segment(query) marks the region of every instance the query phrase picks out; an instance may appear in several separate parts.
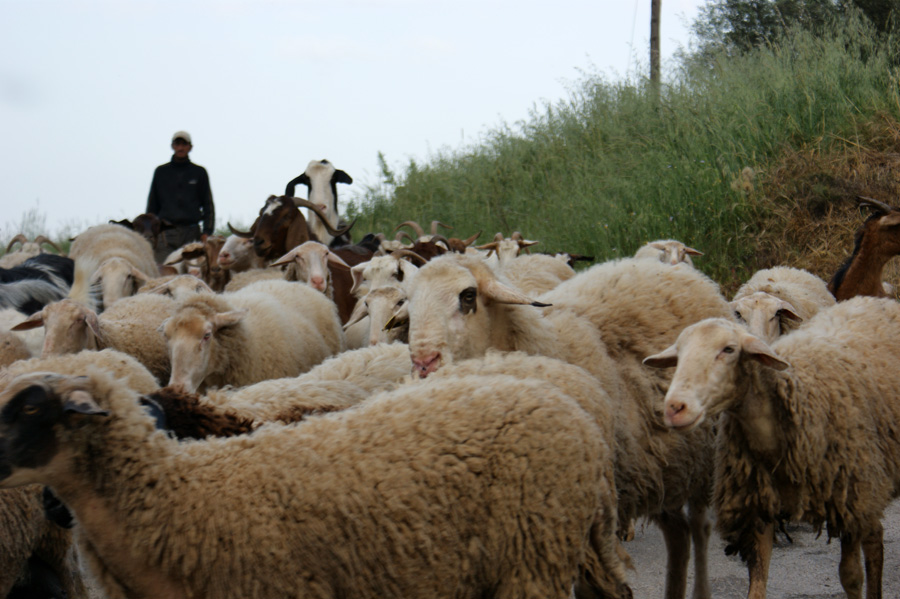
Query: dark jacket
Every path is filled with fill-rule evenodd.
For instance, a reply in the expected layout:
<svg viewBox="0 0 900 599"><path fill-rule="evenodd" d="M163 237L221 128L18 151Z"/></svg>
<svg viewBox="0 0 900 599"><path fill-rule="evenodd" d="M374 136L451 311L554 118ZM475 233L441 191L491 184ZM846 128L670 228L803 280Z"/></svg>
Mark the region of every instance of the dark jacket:
<svg viewBox="0 0 900 599"><path fill-rule="evenodd" d="M158 166L155 170L148 199L146 212L153 214L178 226L193 225L203 221L202 233L209 235L213 235L215 223L215 214L208 174L204 167L193 163L188 159L176 161L173 155L171 162Z"/></svg>

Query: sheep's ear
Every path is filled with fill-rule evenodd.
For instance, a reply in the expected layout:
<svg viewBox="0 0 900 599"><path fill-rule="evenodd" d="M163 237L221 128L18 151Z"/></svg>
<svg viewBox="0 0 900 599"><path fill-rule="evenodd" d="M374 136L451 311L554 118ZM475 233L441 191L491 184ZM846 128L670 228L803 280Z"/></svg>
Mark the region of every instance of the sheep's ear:
<svg viewBox="0 0 900 599"><path fill-rule="evenodd" d="M87 391L78 389L70 392L66 395L63 401L63 407L64 413L85 416L95 416L106 417L110 415L110 412L101 408Z"/></svg>
<svg viewBox="0 0 900 599"><path fill-rule="evenodd" d="M748 334L743 336L741 343L742 352L750 358L760 363L764 366L777 370L784 370L788 368L790 364L778 357L768 345L758 338Z"/></svg>
<svg viewBox="0 0 900 599"><path fill-rule="evenodd" d="M131 269L131 275L135 282L137 288L150 280L148 276L133 266Z"/></svg>
<svg viewBox="0 0 900 599"><path fill-rule="evenodd" d="M332 182L337 183L352 184L353 180L344 170L337 169L332 177Z"/></svg>
<svg viewBox="0 0 900 599"><path fill-rule="evenodd" d="M674 344L668 348L657 354L647 357L643 360L643 364L656 368L669 368L677 366L678 356L677 346Z"/></svg>
<svg viewBox="0 0 900 599"><path fill-rule="evenodd" d="M361 285L363 281L364 274L363 272L365 265L363 264L353 266L350 270L353 284L350 290L350 294L354 295Z"/></svg>
<svg viewBox="0 0 900 599"><path fill-rule="evenodd" d="M89 310L84 313L85 323L93 335L100 341L105 343L105 340L100 329L97 313L91 310Z"/></svg>
<svg viewBox="0 0 900 599"><path fill-rule="evenodd" d="M222 328L236 325L245 317L248 312L248 309L241 309L217 314L213 317L213 325L216 330Z"/></svg>
<svg viewBox="0 0 900 599"><path fill-rule="evenodd" d="M327 261L333 264L344 267L350 269L350 265L348 264L338 255L329 250L326 255Z"/></svg>
<svg viewBox="0 0 900 599"><path fill-rule="evenodd" d="M347 322L342 326L345 331L350 327L360 321L368 315L368 310L364 300L360 299L356 304Z"/></svg>
<svg viewBox="0 0 900 599"><path fill-rule="evenodd" d="M685 253L691 255L700 256L705 255L700 251L686 246L684 249Z"/></svg>
<svg viewBox="0 0 900 599"><path fill-rule="evenodd" d="M535 300L516 289L494 280L489 280L482 290L483 295L493 301L498 303L505 304L530 305L538 307L547 307L551 304L545 304Z"/></svg>
<svg viewBox="0 0 900 599"><path fill-rule="evenodd" d="M42 312L37 312L22 322L10 328L11 331L21 331L33 329L44 325Z"/></svg>
<svg viewBox="0 0 900 599"><path fill-rule="evenodd" d="M791 320L797 322L802 322L803 318L796 314L795 308L789 302L782 301L779 305L776 314L781 320Z"/></svg>

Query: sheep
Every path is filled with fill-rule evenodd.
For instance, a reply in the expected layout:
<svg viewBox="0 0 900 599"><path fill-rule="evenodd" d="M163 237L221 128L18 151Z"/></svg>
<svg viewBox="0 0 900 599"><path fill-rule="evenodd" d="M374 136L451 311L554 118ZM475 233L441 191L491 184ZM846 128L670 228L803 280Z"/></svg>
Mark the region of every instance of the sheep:
<svg viewBox="0 0 900 599"><path fill-rule="evenodd" d="M237 235L230 235L225 238L225 242L219 252L217 259L217 263L221 268L230 272L233 274L253 269L265 268L266 264L265 260L257 256L253 248L253 242L252 238L244 238Z"/></svg>
<svg viewBox="0 0 900 599"><path fill-rule="evenodd" d="M316 206L324 215L324 220L313 218L312 208L308 216L312 230L317 240L330 247L337 247L351 243L349 236L346 232L336 235L325 227L325 222L333 229L339 229L343 226L339 217L337 191L337 183L352 184L352 179L345 171L335 168L327 159L310 161L305 171L286 185L285 196L294 197L296 185L301 183L308 186L308 201Z"/></svg>
<svg viewBox="0 0 900 599"><path fill-rule="evenodd" d="M9 269L19 265L29 258L43 253L43 245L49 245L55 250L57 254L63 255L62 250L50 239L42 235L38 235L33 241L29 241L24 234L19 233L7 244L6 253L0 259L0 268ZM16 251L12 251L13 246L17 243L21 243L21 247Z"/></svg>
<svg viewBox="0 0 900 599"><path fill-rule="evenodd" d="M109 596L205 597L435 597L453 591L460 596L567 597L576 578L599 596L630 597L622 566L603 527L604 506L616 500L603 474L612 442L576 402L550 383L504 376L470 376L419 383L373 397L354 409L320 415L290 426L268 425L249 435L193 442L176 440L157 430L132 389L98 369L88 368L80 378L46 371L22 375L2 387L0 411L17 417L0 421L0 440L12 450L0 457L0 485L50 484L79 520L79 546ZM23 445L37 451L38 459L21 460ZM36 434L24 438L21 428L28 427Z"/></svg>
<svg viewBox="0 0 900 599"><path fill-rule="evenodd" d="M0 369L18 360L27 359L32 357L32 353L24 340L13 332L5 330L0 330Z"/></svg>
<svg viewBox="0 0 900 599"><path fill-rule="evenodd" d="M873 212L856 233L853 252L835 273L828 284L828 289L839 302L858 295L864 295L885 298L888 294L882 282L882 274L884 267L890 259L900 253L900 210L883 202L868 197L860 197L860 206L871 208Z"/></svg>
<svg viewBox="0 0 900 599"><path fill-rule="evenodd" d="M48 520L45 514L45 491L42 485L29 485L18 488L0 490L0 593L5 598L18 580L18 587L33 586L45 580L61 584L63 594L53 595L73 599L87 598L81 567L75 556L71 531ZM150 393L158 387L158 383L149 372L130 356L111 350L88 352L19 361L0 370L0 388L5 388L9 381L22 374L42 370L50 370L77 375L89 368L102 368L119 378L139 393ZM40 564L39 575L26 580L29 569L33 570L36 564Z"/></svg>
<svg viewBox="0 0 900 599"><path fill-rule="evenodd" d="M500 264L504 264L520 255L523 250L531 251L527 249L540 242L525 239L520 232L515 231L509 239L505 238L501 232L496 233L493 241L476 247L477 250L488 250L486 259L493 257Z"/></svg>
<svg viewBox="0 0 900 599"><path fill-rule="evenodd" d="M350 270L353 283L350 291L358 298L362 298L371 290L386 285L393 285L406 282L412 277L420 266L428 262L423 258L408 250L397 250L385 255L375 256L366 262L352 266ZM412 262L417 262L418 266Z"/></svg>
<svg viewBox="0 0 900 599"><path fill-rule="evenodd" d="M0 309L0 331L4 331L11 332L22 340L25 344L27 350L31 356L39 356L43 345L44 331L38 329L23 331L13 331L12 328L26 320L28 316L16 310L7 308L8 309Z"/></svg>
<svg viewBox="0 0 900 599"><path fill-rule="evenodd" d="M43 326L45 330L44 340L41 355L46 356L80 352L84 349L96 350L110 348L129 354L146 366L160 380L165 380L169 377L171 370L166 344L158 329L164 320L174 314L178 303L170 297L156 294L137 294L120 300L99 315L88 307L68 299L51 304L13 329L20 330Z"/></svg>
<svg viewBox="0 0 900 599"><path fill-rule="evenodd" d="M357 302L353 312L344 327L345 332L348 338L348 347L355 345L359 347L381 343L391 343L397 341L408 344L408 318L399 317L398 312L407 301L407 295L404 289L395 285L386 285L374 289ZM350 337L353 332L361 336L360 340L351 343Z"/></svg>
<svg viewBox="0 0 900 599"><path fill-rule="evenodd" d="M145 285L138 289L138 294L146 293L164 295L179 301L197 294L214 294L215 292L203 281L192 275L175 275L151 280Z"/></svg>
<svg viewBox="0 0 900 599"><path fill-rule="evenodd" d="M655 409L668 385L668 376L643 367L640 362L661 339L673 340L680 328L709 316L730 316L730 309L713 281L692 267L665 265L657 261L626 259L593 266L535 300L502 282L480 258L452 255L436 258L420 269L408 288L409 344L414 373L422 378L457 360L482 356L489 349L523 352L557 358L581 367L597 377L612 398L627 408L632 423L626 435L642 457L640 482L633 485L622 526L641 514L652 517L664 531L669 557L666 597L684 597L691 537L695 547L695 597L709 597L706 555L708 528L704 514L711 480L706 465L711 448L711 426L699 430L686 440L667 433ZM690 511L687 519L681 510L686 503ZM544 308L544 315L528 305Z"/></svg>
<svg viewBox="0 0 900 599"><path fill-rule="evenodd" d="M184 261L195 264L197 272L193 272L193 268L189 268L189 273L193 274L205 282L212 289L217 292L222 291L230 280L230 271L222 268L218 263L218 255L225 242L225 238L217 235L209 235L205 241L189 243L178 250L180 252L177 258L173 257L167 258L165 265L172 266Z"/></svg>
<svg viewBox="0 0 900 599"><path fill-rule="evenodd" d="M0 268L0 308L12 308L30 315L41 309L47 304L65 297L73 284L74 262L70 258L53 254L39 254L28 258L20 264L11 268Z"/></svg>
<svg viewBox="0 0 900 599"><path fill-rule="evenodd" d="M900 354L900 304L885 298L857 297L821 311L804 326L769 345L739 325L723 319L708 319L686 328L671 347L645 360L650 366L677 367L665 400L665 423L675 431L688 431L704 422L718 419L714 500L719 531L728 544L727 551L739 553L749 569L749 598L765 598L775 522L802 520L841 538L840 580L848 597L862 597L863 573L860 562L860 545L866 561L866 597L881 597L881 575L883 564L883 510L900 492L900 372L896 367L896 356Z"/></svg>
<svg viewBox="0 0 900 599"><path fill-rule="evenodd" d="M226 385L242 386L270 378L294 376L308 370L329 356L342 351L344 341L336 306L323 294L301 283L274 280L257 282L236 292L217 295L198 295L181 302L172 316L164 321L160 328L165 336L172 370L169 385L188 392L196 392L199 388Z"/></svg>
<svg viewBox="0 0 900 599"><path fill-rule="evenodd" d="M139 234L120 225L106 224L92 227L76 236L70 248L69 256L75 260L75 276L68 297L92 307L99 312L120 298L134 294L141 284L157 274L158 270L151 244Z"/></svg>
<svg viewBox="0 0 900 599"><path fill-rule="evenodd" d="M739 288L730 304L738 320L746 325L751 333L769 343L796 328L800 322L807 321L820 310L835 304L835 299L828 290L824 281L805 270L789 267L776 267L758 271L745 283Z"/></svg>
<svg viewBox="0 0 900 599"><path fill-rule="evenodd" d="M693 266L693 262L690 256L703 256L702 252L687 246L682 242L675 240L668 239L664 240L658 240L649 242L639 248L634 255L634 258L641 259L651 259L658 260L664 263L674 265L681 263L685 263L689 266Z"/></svg>
<svg viewBox="0 0 900 599"><path fill-rule="evenodd" d="M226 284L224 292L234 292L242 289L258 281L271 280L285 280L283 272L278 269L253 269L237 273L231 276L231 280Z"/></svg>
<svg viewBox="0 0 900 599"><path fill-rule="evenodd" d="M515 287L529 295L538 296L553 289L561 283L574 277L577 273L567 262L545 254L536 254L532 255L522 255L501 261L497 270L504 275Z"/></svg>

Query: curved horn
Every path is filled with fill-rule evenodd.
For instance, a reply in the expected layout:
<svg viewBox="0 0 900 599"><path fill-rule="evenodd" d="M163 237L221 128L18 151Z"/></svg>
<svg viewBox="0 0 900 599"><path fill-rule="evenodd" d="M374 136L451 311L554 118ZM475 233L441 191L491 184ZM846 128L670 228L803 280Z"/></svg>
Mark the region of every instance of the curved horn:
<svg viewBox="0 0 900 599"><path fill-rule="evenodd" d="M486 244L475 246L474 250L475 249L480 250L484 250L497 251L499 245L499 241L493 241Z"/></svg>
<svg viewBox="0 0 900 599"><path fill-rule="evenodd" d="M293 197L292 199L295 206L300 207L305 207L311 210L319 217L327 231L333 236L338 237L346 233L352 228L355 223L356 219L345 227L336 229L332 226L328 220L327 215L323 212L319 206L304 199Z"/></svg>
<svg viewBox="0 0 900 599"><path fill-rule="evenodd" d="M525 240L524 239L522 235L519 231L514 231L511 237L511 240L517 241L521 240Z"/></svg>
<svg viewBox="0 0 900 599"><path fill-rule="evenodd" d="M16 242L20 242L24 245L28 240L23 233L19 233L10 241L6 249L7 254Z"/></svg>
<svg viewBox="0 0 900 599"><path fill-rule="evenodd" d="M426 234L422 228L417 222L413 221L405 221L395 227L394 231L398 230L404 226L410 226L416 233L420 238Z"/></svg>
<svg viewBox="0 0 900 599"><path fill-rule="evenodd" d="M885 212L891 212L897 209L887 204L876 199L862 196L858 196L860 206L868 206L872 207L877 208Z"/></svg>
<svg viewBox="0 0 900 599"><path fill-rule="evenodd" d="M433 235L430 240L430 242L435 244L438 242L442 242L447 249L449 250L451 246L449 241L444 237L440 235Z"/></svg>
<svg viewBox="0 0 900 599"><path fill-rule="evenodd" d="M428 262L425 258L413 251L405 249L401 249L395 251L391 253L391 256L400 259L404 257L410 257L419 262L420 265L424 265Z"/></svg>
<svg viewBox="0 0 900 599"><path fill-rule="evenodd" d="M464 240L462 240L464 245L468 247L469 246L476 241L479 236L481 235L482 231L478 231L477 233L470 237Z"/></svg>
<svg viewBox="0 0 900 599"><path fill-rule="evenodd" d="M240 231L233 227L229 222L227 225L232 234L236 236L241 238L248 239L252 238L254 235L252 231L246 232Z"/></svg>
<svg viewBox="0 0 900 599"><path fill-rule="evenodd" d="M404 231L399 231L395 236L395 241L400 241L405 237L411 242L415 242L415 240L408 232Z"/></svg>
<svg viewBox="0 0 900 599"><path fill-rule="evenodd" d="M433 235L437 234L437 230L438 226L444 227L449 230L453 230L453 227L442 223L440 221L434 220L431 223L431 234Z"/></svg>
<svg viewBox="0 0 900 599"><path fill-rule="evenodd" d="M41 244L47 244L54 248L58 253L62 254L62 250L51 240L43 235L39 235L35 240L36 243Z"/></svg>

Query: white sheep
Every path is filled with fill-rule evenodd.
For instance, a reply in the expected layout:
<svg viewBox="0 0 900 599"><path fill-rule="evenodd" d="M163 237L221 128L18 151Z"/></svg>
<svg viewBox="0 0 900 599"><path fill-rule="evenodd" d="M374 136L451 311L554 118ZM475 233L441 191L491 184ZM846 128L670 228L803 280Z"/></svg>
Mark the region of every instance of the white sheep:
<svg viewBox="0 0 900 599"><path fill-rule="evenodd" d="M645 360L657 367L677 366L664 404L666 425L682 432L716 419L718 431L714 496L718 530L728 544L727 551L739 553L749 566L749 597L764 597L776 523L800 519L841 538L840 580L848 597L861 597L864 576L860 561L860 546L866 561L866 597L880 597L883 560L883 510L900 492L900 372L895 363L900 351L900 304L890 299L858 297L821 311L802 327L768 345L740 325L723 319L708 319L686 328L671 347Z"/></svg>
<svg viewBox="0 0 900 599"><path fill-rule="evenodd" d="M711 425L698 431L689 438L679 439L667 432L656 409L669 378L642 366L640 361L660 339L674 340L680 328L709 316L730 316L730 311L715 282L689 266L669 266L656 261L630 259L596 265L534 300L502 282L481 259L449 254L435 259L420 269L408 288L409 344L414 373L422 378L458 360L483 356L487 350L518 351L557 358L583 368L598 378L612 398L623 406L623 444L635 455L622 478L633 481L620 488L620 525L626 528L634 517L651 516L663 529L669 556L667 597L684 597L691 536L695 545L695 597L709 597L706 555L708 528L704 514L710 488ZM689 519L681 511L686 503L690 509Z"/></svg>
<svg viewBox="0 0 900 599"><path fill-rule="evenodd" d="M293 248L284 255L273 261L271 266L284 266L284 280L293 281L300 281L323 293L336 304L342 322L346 322L353 310L356 300L350 292L352 285L349 265L326 245L316 241L307 241Z"/></svg>
<svg viewBox="0 0 900 599"><path fill-rule="evenodd" d="M139 289L137 293L140 294L145 293L163 295L174 299L178 301L184 300L197 294L215 294L212 288L202 280L192 275L171 275L151 280Z"/></svg>
<svg viewBox="0 0 900 599"><path fill-rule="evenodd" d="M561 283L574 277L577 273L567 262L550 255L542 254L531 254L514 257L500 262L497 270L511 282L518 289L531 296L538 296L553 289Z"/></svg>
<svg viewBox="0 0 900 599"><path fill-rule="evenodd" d="M226 237L223 247L220 249L217 260L220 267L231 272L233 274L246 271L253 269L264 268L266 265L264 260L255 253L253 237L243 237L236 235L230 235Z"/></svg>
<svg viewBox="0 0 900 599"><path fill-rule="evenodd" d="M92 227L76 236L70 248L69 257L75 261L75 278L68 297L85 304L94 304L95 309L100 311L122 297L133 295L141 285L150 278L158 275L158 269L150 243L137 232L116 224L105 224Z"/></svg>
<svg viewBox="0 0 900 599"><path fill-rule="evenodd" d="M134 357L145 366L161 381L167 380L171 372L170 362L165 340L158 330L163 321L175 313L179 303L170 297L157 294L140 294L120 299L99 315L89 308L70 299L62 300L49 305L13 329L18 330L43 326L45 333L41 356L46 356L74 353L85 350L115 349Z"/></svg>
<svg viewBox="0 0 900 599"><path fill-rule="evenodd" d="M634 258L641 259L649 259L658 260L666 264L675 265L683 262L689 266L693 266L693 262L690 256L703 256L702 252L687 246L682 242L675 240L668 239L666 240L658 240L649 242L639 248L634 255Z"/></svg>
<svg viewBox="0 0 900 599"><path fill-rule="evenodd" d="M9 487L37 482L51 485L79 519L79 546L110 598L153 597L281 598L286 596L431 598L453 592L461 596L546 597L567 598L576 580L598 596L630 597L622 562L598 519L616 499L603 474L612 442L576 402L549 383L506 376L470 376L422 382L374 397L354 409L325 414L294 425L267 425L249 435L192 442L168 438L138 404L138 394L98 369L88 368L76 377L46 371L23 375L1 386L0 410L17 416L0 424L0 441L12 449L0 458L0 486ZM39 459L20 460L21 427L31 425L42 445Z"/></svg>
<svg viewBox="0 0 900 599"><path fill-rule="evenodd" d="M0 309L0 330L12 332L22 340L31 356L39 356L42 350L44 335L44 331L40 329L16 331L11 331L15 326L20 324L26 320L28 316L17 310L10 308Z"/></svg>
<svg viewBox="0 0 900 599"><path fill-rule="evenodd" d="M398 314L407 301L406 291L401 286L385 285L371 290L357 302L353 312L344 327L348 340L348 347L362 347L379 343L408 342L408 318L397 318ZM350 340L352 334L355 340Z"/></svg>
<svg viewBox="0 0 900 599"><path fill-rule="evenodd" d="M769 343L796 328L799 323L808 320L820 310L834 305L836 301L823 280L805 270L789 267L775 267L758 271L738 289L731 303L732 308L739 321L747 325L749 331Z"/></svg>
<svg viewBox="0 0 900 599"><path fill-rule="evenodd" d="M241 386L267 379L299 375L344 348L343 333L335 304L321 293L302 283L273 280L257 282L236 292L216 295L201 294L181 302L173 316L167 319L160 328L165 334L172 371L169 384L194 393L198 388L228 385Z"/></svg>
<svg viewBox="0 0 900 599"><path fill-rule="evenodd" d="M0 330L0 369L18 360L27 359L32 357L32 353L24 340L13 332L6 330Z"/></svg>

